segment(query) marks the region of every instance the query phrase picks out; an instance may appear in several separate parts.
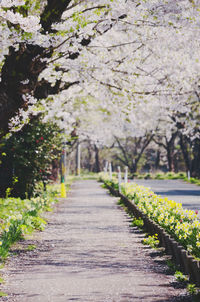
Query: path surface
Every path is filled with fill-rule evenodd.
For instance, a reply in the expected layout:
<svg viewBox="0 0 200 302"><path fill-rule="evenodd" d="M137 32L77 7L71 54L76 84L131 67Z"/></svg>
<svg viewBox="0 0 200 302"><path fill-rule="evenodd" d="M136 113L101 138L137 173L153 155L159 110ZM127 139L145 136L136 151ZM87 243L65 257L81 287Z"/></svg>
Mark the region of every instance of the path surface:
<svg viewBox="0 0 200 302"><path fill-rule="evenodd" d="M141 244L143 234L136 229L130 227L130 220L125 213L116 203L116 198L112 197L95 181L80 181L74 184L70 196L57 205L54 213L49 216L49 224L43 233L36 234L35 238L18 246L21 255L11 256L6 266L3 270L7 281L2 290L8 293L8 297L0 299L4 301L14 302L64 302L69 301L90 302L161 302L190 301L185 295L185 290L173 287L174 276L170 275L159 253ZM25 251L25 246L29 243L37 245L37 249L33 251Z"/></svg>
<svg viewBox="0 0 200 302"><path fill-rule="evenodd" d="M198 216L200 217L200 186L199 186L192 184L179 180L142 180L136 179L135 182L140 185L145 185L143 186L149 187L157 194L168 197L168 198L178 202L181 202L183 205L183 207L192 210L198 210L199 212Z"/></svg>

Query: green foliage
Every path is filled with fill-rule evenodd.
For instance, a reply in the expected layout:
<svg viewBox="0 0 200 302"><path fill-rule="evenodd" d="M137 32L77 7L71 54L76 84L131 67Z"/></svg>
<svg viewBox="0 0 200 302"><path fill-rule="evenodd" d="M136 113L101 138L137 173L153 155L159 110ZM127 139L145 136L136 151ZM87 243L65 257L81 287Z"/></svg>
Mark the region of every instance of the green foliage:
<svg viewBox="0 0 200 302"><path fill-rule="evenodd" d="M177 267L176 266L176 265L172 260L168 259L166 261L167 266L169 267L172 272L175 272Z"/></svg>
<svg viewBox="0 0 200 302"><path fill-rule="evenodd" d="M171 172L169 172L165 174L163 173L164 174L159 174L159 173L154 176L152 176L152 178L159 179L181 179L188 182L193 184L200 185L200 179L195 178L191 177L190 179L187 178L186 173L182 172L177 173Z"/></svg>
<svg viewBox="0 0 200 302"><path fill-rule="evenodd" d="M200 223L197 217L199 211L194 211L183 209L182 204L162 197L154 193L149 189L142 186L139 186L135 183L129 183L123 184L122 182L122 194L128 198L132 202L146 215L157 223L164 229L191 254L191 255L197 259L200 258ZM111 182L106 174L102 174L101 177L103 181L111 186ZM117 186L117 180L113 177L113 185Z"/></svg>
<svg viewBox="0 0 200 302"><path fill-rule="evenodd" d="M181 271L177 270L177 266L171 260L167 260L166 262L169 268L173 271L175 279L179 282L181 282L186 286L187 290L190 295L193 295L194 298L198 298L193 300L195 302L195 301L199 301L200 293L199 289L195 284L189 283L189 278L188 276L183 274Z"/></svg>
<svg viewBox="0 0 200 302"><path fill-rule="evenodd" d="M158 235L156 234L152 235L151 237L151 235L147 235L148 237L143 239L142 243L145 245L148 245L152 247L153 248L157 248L159 244Z"/></svg>
<svg viewBox="0 0 200 302"><path fill-rule="evenodd" d="M53 124L45 123L45 124L37 120L28 125L21 131L13 134L11 137L4 139L1 149L0 163L0 188L1 196L18 196L22 198L26 198L26 191L29 197L32 195L37 182L42 181L45 187L49 176L52 174L52 164L59 156L62 143L62 138L59 128Z"/></svg>
<svg viewBox="0 0 200 302"><path fill-rule="evenodd" d="M189 293L190 294L194 296L195 297L194 302L196 301L200 301L200 288L199 288L194 284L190 284L190 282L187 286L187 290Z"/></svg>
<svg viewBox="0 0 200 302"><path fill-rule="evenodd" d="M192 178L188 179L186 173L182 172L177 173L171 172L167 172L169 173L160 173L152 174L148 173L144 174L137 174L136 178L137 177L139 179L156 179L160 180L171 179L173 180L177 179L181 179L190 183L197 184L195 185L200 185L200 179L195 178L191 177Z"/></svg>
<svg viewBox="0 0 200 302"><path fill-rule="evenodd" d="M165 179L165 178L164 174L158 173L157 173L154 178L157 179Z"/></svg>
<svg viewBox="0 0 200 302"><path fill-rule="evenodd" d="M176 271L174 275L177 281L182 282L187 282L188 280L188 276L184 275L181 271Z"/></svg>
<svg viewBox="0 0 200 302"><path fill-rule="evenodd" d="M193 184L200 185L200 180L195 178L190 178L189 182Z"/></svg>
<svg viewBox="0 0 200 302"><path fill-rule="evenodd" d="M10 246L15 242L22 238L27 234L31 233L35 229L39 230L43 230L47 222L41 217L42 212L48 210L52 204L56 202L55 195L59 193L52 188L50 190L48 186L46 193L45 192L39 196L29 199L12 198L0 199L0 255L1 259L5 259L8 255Z"/></svg>
<svg viewBox="0 0 200 302"><path fill-rule="evenodd" d="M144 223L142 218L134 218L133 217L132 226L137 226L135 227L142 228L144 224Z"/></svg>
<svg viewBox="0 0 200 302"><path fill-rule="evenodd" d="M150 179L151 178L151 174L150 173L146 173L144 176L144 179Z"/></svg>
<svg viewBox="0 0 200 302"><path fill-rule="evenodd" d="M131 217L132 217L132 213L130 212L128 208L124 203L122 199L119 199L117 203L117 205L121 206L126 213Z"/></svg>
<svg viewBox="0 0 200 302"><path fill-rule="evenodd" d="M45 227L46 223L46 221L40 217L35 216L37 217L32 216L32 227L41 231L43 231ZM34 214L37 215L37 213Z"/></svg>

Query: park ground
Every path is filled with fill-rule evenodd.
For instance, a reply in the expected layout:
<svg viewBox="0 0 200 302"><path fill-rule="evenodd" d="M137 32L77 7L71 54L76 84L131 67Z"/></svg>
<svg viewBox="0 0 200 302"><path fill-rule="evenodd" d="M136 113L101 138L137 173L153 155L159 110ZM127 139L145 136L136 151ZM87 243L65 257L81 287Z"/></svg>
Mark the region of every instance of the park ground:
<svg viewBox="0 0 200 302"><path fill-rule="evenodd" d="M8 293L0 301L19 302L64 302L68 301L129 302L155 302L188 302L193 300L175 279L173 274L166 264L166 257L160 252L142 244L144 234L136 228L130 226L130 218L117 203L117 198L110 196L106 190L101 188L101 184L94 180L75 181L67 198L60 201L55 207L54 212L47 215L48 224L44 232L37 232L27 240L18 243L13 247L11 255L2 271L5 282L2 288L3 292Z"/></svg>

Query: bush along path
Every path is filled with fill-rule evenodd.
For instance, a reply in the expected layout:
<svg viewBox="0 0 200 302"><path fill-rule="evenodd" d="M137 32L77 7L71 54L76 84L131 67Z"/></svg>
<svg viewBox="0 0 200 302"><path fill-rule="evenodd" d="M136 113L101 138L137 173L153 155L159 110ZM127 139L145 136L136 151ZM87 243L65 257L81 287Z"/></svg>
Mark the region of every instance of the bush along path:
<svg viewBox="0 0 200 302"><path fill-rule="evenodd" d="M190 279L200 286L200 266L199 262L200 258L200 222L195 211L187 210L183 209L181 204L167 198L162 198L143 186L139 186L134 183L121 184L121 190L122 194L119 193L118 182L114 176L111 181L107 174L101 174L100 177L113 193L121 196L125 203L134 213L138 217L142 217L144 222L145 227L149 232L158 234L161 243L165 248L167 253L171 254L178 265L180 265L184 272L189 274Z"/></svg>
<svg viewBox="0 0 200 302"><path fill-rule="evenodd" d="M2 301L17 302L64 302L69 301L96 302L121 302L134 301L153 302L157 301L170 302L185 302L194 301L186 293L185 289L174 287L176 283L173 275L169 274L169 270L159 252L140 242L146 237L135 227L130 227L130 218L117 203L118 199L109 195L105 190L101 188L101 184L94 180L76 181L72 186L71 191L67 198L56 205L54 212L49 214L48 224L44 231L36 234L27 244L35 246L34 250L23 249L23 241L20 256L11 255L3 270L6 283L2 286L2 290L7 293L7 297L1 297Z"/></svg>
<svg viewBox="0 0 200 302"><path fill-rule="evenodd" d="M169 172L165 173L155 173L157 174L149 173L142 174L134 173L132 176L137 179L147 179L164 180L178 180L176 179L182 180L186 182L200 186L200 179L191 177L187 177L189 176L184 172L175 173L173 172Z"/></svg>

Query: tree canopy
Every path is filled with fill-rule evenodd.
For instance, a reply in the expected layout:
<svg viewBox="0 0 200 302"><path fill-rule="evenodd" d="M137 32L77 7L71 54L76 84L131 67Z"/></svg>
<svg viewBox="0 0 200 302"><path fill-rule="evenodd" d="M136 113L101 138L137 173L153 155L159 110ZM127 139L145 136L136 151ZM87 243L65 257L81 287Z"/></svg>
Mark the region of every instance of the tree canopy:
<svg viewBox="0 0 200 302"><path fill-rule="evenodd" d="M1 0L0 5L0 36L1 50L0 54L1 70L0 95L0 125L1 137L8 133L16 132L37 116L42 116L43 122L53 121L70 136L74 130L77 136L92 139L96 144L111 145L118 138L124 139L130 137L136 138L156 135L166 138L169 143L177 131L191 142L199 142L199 125L200 121L199 90L200 9L199 1L181 0L134 0L105 0L101 1L71 0L66 1L44 0Z"/></svg>

